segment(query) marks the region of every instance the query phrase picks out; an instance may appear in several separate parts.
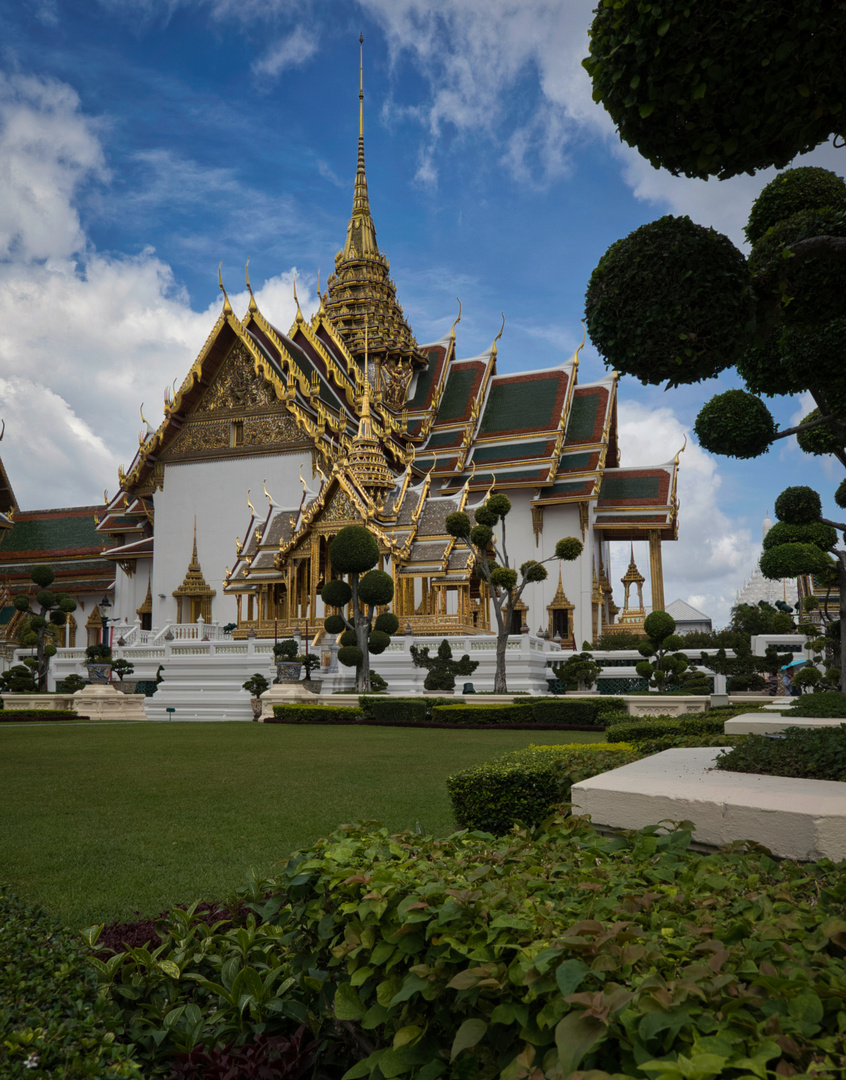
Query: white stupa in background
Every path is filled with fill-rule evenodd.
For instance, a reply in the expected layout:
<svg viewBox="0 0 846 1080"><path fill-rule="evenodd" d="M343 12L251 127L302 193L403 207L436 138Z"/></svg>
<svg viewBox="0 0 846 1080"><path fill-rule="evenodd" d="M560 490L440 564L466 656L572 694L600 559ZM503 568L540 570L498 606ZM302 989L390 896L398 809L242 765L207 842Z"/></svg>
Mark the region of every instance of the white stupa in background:
<svg viewBox="0 0 846 1080"><path fill-rule="evenodd" d="M798 600L798 588L796 579L769 580L762 575L760 568L757 564L751 576L737 593L736 604L756 605L762 600L774 606L777 601L783 601L794 607ZM767 511L762 526L762 542L773 524Z"/></svg>

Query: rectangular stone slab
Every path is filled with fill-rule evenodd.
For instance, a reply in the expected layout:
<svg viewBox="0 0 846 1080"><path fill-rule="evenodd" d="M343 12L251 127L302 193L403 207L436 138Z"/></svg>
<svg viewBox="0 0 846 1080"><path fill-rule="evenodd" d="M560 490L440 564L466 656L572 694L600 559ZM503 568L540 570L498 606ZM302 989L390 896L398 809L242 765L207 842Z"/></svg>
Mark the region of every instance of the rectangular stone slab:
<svg viewBox="0 0 846 1080"><path fill-rule="evenodd" d="M695 842L716 847L739 840L752 840L765 846L778 856L807 861L825 857L837 861L846 859L846 783L765 776L756 774L733 773L712 768L720 748L671 749L575 784L572 789L573 813L589 814L595 825L618 829L634 829L666 820L690 820L696 825Z"/></svg>

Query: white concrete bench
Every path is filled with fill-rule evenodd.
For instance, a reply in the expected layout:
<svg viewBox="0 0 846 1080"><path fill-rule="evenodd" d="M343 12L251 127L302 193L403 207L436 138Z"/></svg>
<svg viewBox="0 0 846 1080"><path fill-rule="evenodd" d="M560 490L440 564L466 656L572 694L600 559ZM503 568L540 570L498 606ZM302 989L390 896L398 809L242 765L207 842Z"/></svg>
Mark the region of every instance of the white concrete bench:
<svg viewBox="0 0 846 1080"><path fill-rule="evenodd" d="M722 771L712 768L720 748L671 749L575 784L572 789L573 812L589 815L596 826L618 829L635 829L665 820L694 822L696 842L714 848L738 840L752 840L765 846L778 856L807 861L825 857L837 861L846 859L846 783L785 778Z"/></svg>

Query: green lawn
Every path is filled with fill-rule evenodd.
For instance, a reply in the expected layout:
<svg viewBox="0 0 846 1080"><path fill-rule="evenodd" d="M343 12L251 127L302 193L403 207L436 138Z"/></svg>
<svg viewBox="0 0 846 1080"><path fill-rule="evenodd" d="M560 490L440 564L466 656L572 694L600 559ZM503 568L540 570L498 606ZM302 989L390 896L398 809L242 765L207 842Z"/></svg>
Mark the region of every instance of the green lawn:
<svg viewBox="0 0 846 1080"><path fill-rule="evenodd" d="M492 731L358 727L300 727L243 723L90 726L57 724L0 727L0 877L23 898L40 903L71 926L156 914L175 903L218 899L245 881L252 867L264 874L291 852L349 821L377 820L396 831L421 825L428 833L445 834L454 829L444 780L453 771L527 745L601 741L595 733Z"/></svg>

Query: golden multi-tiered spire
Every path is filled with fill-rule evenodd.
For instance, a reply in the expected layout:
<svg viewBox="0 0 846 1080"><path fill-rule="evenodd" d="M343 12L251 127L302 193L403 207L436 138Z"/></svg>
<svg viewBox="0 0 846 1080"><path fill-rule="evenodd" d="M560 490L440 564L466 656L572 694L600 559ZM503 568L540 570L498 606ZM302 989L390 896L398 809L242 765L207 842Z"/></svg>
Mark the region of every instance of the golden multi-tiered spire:
<svg viewBox="0 0 846 1080"><path fill-rule="evenodd" d="M404 405L415 368L425 367L428 361L421 353L396 297L396 289L391 279L389 262L378 246L375 227L370 210L365 168L363 122L363 34L360 38L360 72L358 152L352 215L349 221L344 249L335 256L335 272L329 276L324 310L354 358L361 361L365 350L365 319L369 320L369 353L380 374L376 387L389 407L397 411Z"/></svg>
<svg viewBox="0 0 846 1080"><path fill-rule="evenodd" d="M358 482L370 495L378 506L383 504L386 496L395 485L396 479L390 469L380 444L373 431L370 409L370 384L367 377L368 337L367 319L365 315L365 345L363 390L358 431L352 442L348 458L348 469Z"/></svg>

